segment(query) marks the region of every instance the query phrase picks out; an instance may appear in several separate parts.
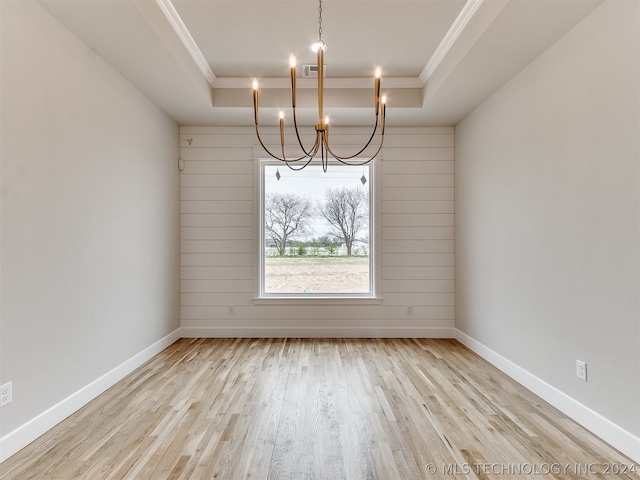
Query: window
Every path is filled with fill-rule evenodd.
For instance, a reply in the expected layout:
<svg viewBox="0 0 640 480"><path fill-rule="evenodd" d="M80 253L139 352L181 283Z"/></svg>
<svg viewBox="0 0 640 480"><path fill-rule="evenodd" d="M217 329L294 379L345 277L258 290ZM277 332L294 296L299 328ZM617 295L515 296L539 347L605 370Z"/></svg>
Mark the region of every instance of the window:
<svg viewBox="0 0 640 480"><path fill-rule="evenodd" d="M310 165L299 171L293 171L280 162L261 160L260 165L260 240L260 297L314 298L323 297L338 298L375 297L374 198L374 163L363 166L347 166L331 162L326 173L320 165Z"/></svg>

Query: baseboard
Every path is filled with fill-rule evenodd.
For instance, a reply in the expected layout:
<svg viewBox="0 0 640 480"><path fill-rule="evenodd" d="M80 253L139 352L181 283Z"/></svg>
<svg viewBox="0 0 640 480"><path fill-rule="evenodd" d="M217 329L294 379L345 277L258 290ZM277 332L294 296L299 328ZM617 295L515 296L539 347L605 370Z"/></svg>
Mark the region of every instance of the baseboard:
<svg viewBox="0 0 640 480"><path fill-rule="evenodd" d="M5 460L102 393L140 366L180 338L234 338L253 337L284 338L288 337L313 338L455 338L500 370L635 461L640 463L640 438L620 427L598 413L585 406L459 330L451 328L337 327L326 328L320 327L284 328L280 327L183 327L166 336L44 412L0 439L0 463Z"/></svg>
<svg viewBox="0 0 640 480"><path fill-rule="evenodd" d="M178 329L151 345L121 364L42 413L9 433L0 439L0 462L2 462L23 448L70 415L85 405L164 349L181 338L180 329Z"/></svg>
<svg viewBox="0 0 640 480"><path fill-rule="evenodd" d="M602 439L636 462L640 463L640 438L622 428L588 407L582 404L558 389L547 383L458 329L455 329L455 338L467 347L522 385Z"/></svg>
<svg viewBox="0 0 640 480"><path fill-rule="evenodd" d="M343 327L331 326L298 327L280 326L259 327L253 326L240 326L234 327L224 326L188 327L182 326L181 333L183 338L454 338L454 328L432 327L387 327L347 326Z"/></svg>

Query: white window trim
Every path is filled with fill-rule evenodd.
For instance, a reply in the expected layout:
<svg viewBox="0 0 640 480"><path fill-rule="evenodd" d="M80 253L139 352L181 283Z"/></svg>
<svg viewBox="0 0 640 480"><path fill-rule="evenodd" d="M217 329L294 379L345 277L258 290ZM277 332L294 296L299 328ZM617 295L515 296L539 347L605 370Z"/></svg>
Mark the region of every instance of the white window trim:
<svg viewBox="0 0 640 480"><path fill-rule="evenodd" d="M380 304L384 301L381 296L381 244L380 207L381 202L380 169L381 156L379 156L370 163L370 195L373 195L373 200L370 204L370 219L371 223L370 232L370 251L374 256L370 265L371 294L321 294L298 296L299 295L262 294L263 266L261 254L264 250L264 238L261 225L264 221L263 216L263 183L262 166L265 162L270 163L272 159L265 157L264 153L260 147L254 147L253 192L253 212L254 216L253 229L254 246L253 251L253 262L254 292L252 302L257 305L361 305Z"/></svg>

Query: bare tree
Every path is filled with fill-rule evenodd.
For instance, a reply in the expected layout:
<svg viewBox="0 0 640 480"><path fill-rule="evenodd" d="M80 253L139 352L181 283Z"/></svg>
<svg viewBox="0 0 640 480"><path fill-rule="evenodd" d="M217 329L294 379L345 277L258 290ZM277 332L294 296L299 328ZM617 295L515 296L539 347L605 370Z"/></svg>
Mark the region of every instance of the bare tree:
<svg viewBox="0 0 640 480"><path fill-rule="evenodd" d="M307 232L309 225L309 221L313 215L313 210L310 200L302 196L291 194L269 194L265 200L265 206L264 210L265 220L265 231L269 238L273 241L280 256L284 256L287 243L290 239L303 234Z"/></svg>
<svg viewBox="0 0 640 480"><path fill-rule="evenodd" d="M358 188L344 188L331 189L329 188L325 190L325 203L319 207L324 218L327 220L334 230L333 234L345 242L348 257L352 255L352 247L358 233L368 225L369 217L369 211L368 192Z"/></svg>

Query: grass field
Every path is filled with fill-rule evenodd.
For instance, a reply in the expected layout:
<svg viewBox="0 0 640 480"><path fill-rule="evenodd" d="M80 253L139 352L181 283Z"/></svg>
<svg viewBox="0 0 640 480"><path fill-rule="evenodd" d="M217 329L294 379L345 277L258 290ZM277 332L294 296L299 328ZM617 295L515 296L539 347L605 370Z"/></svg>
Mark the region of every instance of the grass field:
<svg viewBox="0 0 640 480"><path fill-rule="evenodd" d="M288 257L265 257L265 293L369 293L369 257L359 256L355 257L335 256L316 256Z"/></svg>
<svg viewBox="0 0 640 480"><path fill-rule="evenodd" d="M300 257L296 256L293 257L289 256L275 256L271 257L265 257L265 265L298 265L296 266L308 265L368 265L369 261L369 256L354 256L350 257L344 256L304 256Z"/></svg>

